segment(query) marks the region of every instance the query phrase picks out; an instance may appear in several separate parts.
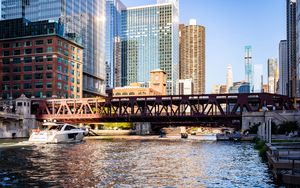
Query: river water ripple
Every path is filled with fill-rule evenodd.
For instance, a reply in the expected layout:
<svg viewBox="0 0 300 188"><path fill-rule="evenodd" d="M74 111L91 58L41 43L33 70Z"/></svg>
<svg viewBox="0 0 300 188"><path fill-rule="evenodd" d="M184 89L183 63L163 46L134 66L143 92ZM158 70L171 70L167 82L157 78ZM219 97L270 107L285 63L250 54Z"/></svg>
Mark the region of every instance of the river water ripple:
<svg viewBox="0 0 300 188"><path fill-rule="evenodd" d="M87 141L77 144L40 145L3 147L0 143L0 186L17 187L112 187L120 188L135 187L166 187L170 188L177 187L274 187L273 181L269 172L266 164L262 163L257 152L253 148L253 144L249 143L215 142L182 141L113 141L87 140Z"/></svg>

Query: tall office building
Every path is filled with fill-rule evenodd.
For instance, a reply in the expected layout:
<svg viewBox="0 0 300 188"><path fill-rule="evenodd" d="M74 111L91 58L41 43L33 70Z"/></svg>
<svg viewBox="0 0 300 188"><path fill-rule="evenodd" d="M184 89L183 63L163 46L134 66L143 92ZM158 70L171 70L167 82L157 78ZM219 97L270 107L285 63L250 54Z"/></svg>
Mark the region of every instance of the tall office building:
<svg viewBox="0 0 300 188"><path fill-rule="evenodd" d="M126 8L124 4L119 0L106 0L106 87L109 88L120 87L121 85L121 48L120 50L121 44L120 38L121 32L121 10L123 10Z"/></svg>
<svg viewBox="0 0 300 188"><path fill-rule="evenodd" d="M227 67L226 82L227 89L229 92L230 87L234 86L233 85L233 76L232 67L230 63Z"/></svg>
<svg viewBox="0 0 300 188"><path fill-rule="evenodd" d="M78 36L78 41L81 40L84 48L83 59L84 63L83 68L83 91L85 96L105 95L105 77L106 79L105 69L105 0L50 0L2 0L2 19L8 19L19 18L23 17L31 21L50 20L62 23L65 29L65 33L72 33Z"/></svg>
<svg viewBox="0 0 300 188"><path fill-rule="evenodd" d="M285 40L281 40L279 44L279 80L279 92L277 93L284 95L288 95L288 89L287 91L288 85L288 63L287 46L287 41Z"/></svg>
<svg viewBox="0 0 300 188"><path fill-rule="evenodd" d="M268 83L269 93L276 93L277 89L278 75L278 68L277 59L275 58L269 58L268 61Z"/></svg>
<svg viewBox="0 0 300 188"><path fill-rule="evenodd" d="M300 48L299 50L300 46L300 4L299 0L297 1L297 5L296 12L297 10L296 21L297 25L296 26L297 29L296 30L297 34L296 32L297 39L296 37L296 47L297 45L296 52L296 84L296 97L300 98Z"/></svg>
<svg viewBox="0 0 300 188"><path fill-rule="evenodd" d="M150 78L148 73L152 70L157 69L161 69L167 73L167 94L174 94L176 91L176 82L179 77L179 28L178 24L179 18L178 0L170 0L165 3L160 1L156 4L143 6L133 7L128 8L122 11L122 26L121 32L122 58L122 85L124 86L135 82L139 82L148 87Z"/></svg>
<svg viewBox="0 0 300 188"><path fill-rule="evenodd" d="M254 66L253 83L253 89L252 87L253 91L251 92L260 93L261 93L263 88L263 65L261 64L255 64Z"/></svg>
<svg viewBox="0 0 300 188"><path fill-rule="evenodd" d="M205 94L205 29L203 26L197 25L195 20L190 20L190 25L184 25L182 24L179 26L180 30L179 34L180 42L180 79L192 79L193 83L193 94Z"/></svg>
<svg viewBox="0 0 300 188"><path fill-rule="evenodd" d="M245 62L245 81L249 83L250 87L250 91L254 90L253 89L253 72L252 55L252 47L248 45L249 46L245 46L245 58L244 56Z"/></svg>
<svg viewBox="0 0 300 188"><path fill-rule="evenodd" d="M288 58L287 62L288 66L288 89L287 87L289 97L295 97L296 95L296 77L297 79L296 72L296 60L297 62L296 55L296 0L287 0L287 12L287 52Z"/></svg>

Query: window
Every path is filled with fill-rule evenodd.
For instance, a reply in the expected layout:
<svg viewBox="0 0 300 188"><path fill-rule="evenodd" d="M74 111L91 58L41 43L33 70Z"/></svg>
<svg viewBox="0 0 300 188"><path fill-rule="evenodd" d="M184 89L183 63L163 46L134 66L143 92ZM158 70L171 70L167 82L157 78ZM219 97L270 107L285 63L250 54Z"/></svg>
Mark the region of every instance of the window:
<svg viewBox="0 0 300 188"><path fill-rule="evenodd" d="M68 48L69 47L68 43L64 43L64 48Z"/></svg>
<svg viewBox="0 0 300 188"><path fill-rule="evenodd" d="M75 67L75 63L73 62L71 62L71 66L74 67Z"/></svg>
<svg viewBox="0 0 300 188"><path fill-rule="evenodd" d="M52 64L48 64L47 66L47 70L52 70L53 69L53 65Z"/></svg>
<svg viewBox="0 0 300 188"><path fill-rule="evenodd" d="M35 45L41 45L45 42L42 40L37 40L36 42L35 40Z"/></svg>
<svg viewBox="0 0 300 188"><path fill-rule="evenodd" d="M80 64L77 64L77 69L80 69Z"/></svg>
<svg viewBox="0 0 300 188"><path fill-rule="evenodd" d="M36 56L35 58L35 62L43 62L43 56Z"/></svg>
<svg viewBox="0 0 300 188"><path fill-rule="evenodd" d="M35 86L35 88L40 89L38 88L43 88L43 83L42 82L38 82L34 84Z"/></svg>
<svg viewBox="0 0 300 188"><path fill-rule="evenodd" d="M6 91L10 90L10 85L9 84L5 84L3 85L2 86L2 90Z"/></svg>
<svg viewBox="0 0 300 188"><path fill-rule="evenodd" d="M71 46L71 50L74 52L75 51L75 47L73 46Z"/></svg>
<svg viewBox="0 0 300 188"><path fill-rule="evenodd" d="M43 92L42 91L38 91L34 93L34 96L37 98L42 98L43 96Z"/></svg>
<svg viewBox="0 0 300 188"><path fill-rule="evenodd" d="M52 44L53 40L52 39L48 39L47 42L48 44Z"/></svg>
<svg viewBox="0 0 300 188"><path fill-rule="evenodd" d="M66 75L64 75L64 81L67 82L68 82L68 76Z"/></svg>
<svg viewBox="0 0 300 188"><path fill-rule="evenodd" d="M31 63L32 61L32 57L24 57L24 63Z"/></svg>
<svg viewBox="0 0 300 188"><path fill-rule="evenodd" d="M8 58L3 58L2 61L3 64L9 64L10 63L10 59Z"/></svg>
<svg viewBox="0 0 300 188"><path fill-rule="evenodd" d="M35 71L42 71L43 69L43 65L36 65L35 67Z"/></svg>
<svg viewBox="0 0 300 188"><path fill-rule="evenodd" d="M69 54L68 50L64 50L64 55L66 56L70 55Z"/></svg>
<svg viewBox="0 0 300 188"><path fill-rule="evenodd" d="M57 42L59 46L62 46L62 44L61 40L57 40L59 41Z"/></svg>
<svg viewBox="0 0 300 188"><path fill-rule="evenodd" d="M32 89L32 84L30 83L24 83L24 89Z"/></svg>
<svg viewBox="0 0 300 188"><path fill-rule="evenodd" d="M20 50L14 50L13 56L14 55L20 55Z"/></svg>
<svg viewBox="0 0 300 188"><path fill-rule="evenodd" d="M62 80L62 74L57 74L57 78L58 80Z"/></svg>
<svg viewBox="0 0 300 188"><path fill-rule="evenodd" d="M36 48L35 51L35 53L43 53L43 48Z"/></svg>
<svg viewBox="0 0 300 188"><path fill-rule="evenodd" d="M46 77L47 79L51 79L52 77L52 73L46 73Z"/></svg>
<svg viewBox="0 0 300 188"><path fill-rule="evenodd" d="M52 97L52 92L51 91L47 91L46 93L46 97L49 97L47 98Z"/></svg>
<svg viewBox="0 0 300 188"><path fill-rule="evenodd" d="M77 84L80 84L80 80L78 78L77 80Z"/></svg>
<svg viewBox="0 0 300 188"><path fill-rule="evenodd" d="M13 62L11 63L16 64L20 64L21 63L21 59L19 58L13 58Z"/></svg>
<svg viewBox="0 0 300 188"><path fill-rule="evenodd" d="M64 63L67 67L68 63L68 60L66 59L64 59Z"/></svg>
<svg viewBox="0 0 300 188"><path fill-rule="evenodd" d="M57 84L57 88L60 89L62 89L62 85L59 81Z"/></svg>
<svg viewBox="0 0 300 188"><path fill-rule="evenodd" d="M8 43L3 43L2 47L5 48L9 48L10 46L10 44Z"/></svg>
<svg viewBox="0 0 300 188"><path fill-rule="evenodd" d="M21 75L14 75L13 78L14 81L18 81L21 80Z"/></svg>
<svg viewBox="0 0 300 188"><path fill-rule="evenodd" d="M21 89L21 85L19 84L14 84L13 87L14 90L17 90Z"/></svg>
<svg viewBox="0 0 300 188"><path fill-rule="evenodd" d="M75 81L75 80L72 76L70 79L71 83L74 83Z"/></svg>
<svg viewBox="0 0 300 188"><path fill-rule="evenodd" d="M64 90L68 90L68 85L64 84Z"/></svg>
<svg viewBox="0 0 300 188"><path fill-rule="evenodd" d="M30 74L25 74L24 76L24 80L32 80L32 75Z"/></svg>
<svg viewBox="0 0 300 188"><path fill-rule="evenodd" d="M53 47L47 47L47 52L53 52Z"/></svg>
<svg viewBox="0 0 300 188"><path fill-rule="evenodd" d="M25 72L30 71L32 71L32 66L24 66L24 70Z"/></svg>
<svg viewBox="0 0 300 188"><path fill-rule="evenodd" d="M58 53L62 54L62 48L58 48Z"/></svg>
<svg viewBox="0 0 300 188"><path fill-rule="evenodd" d="M31 98L32 94L31 92L24 92L24 93L27 98Z"/></svg>
<svg viewBox="0 0 300 188"><path fill-rule="evenodd" d="M64 67L64 73L68 73L68 68L66 67Z"/></svg>
<svg viewBox="0 0 300 188"><path fill-rule="evenodd" d="M32 46L32 42L30 41L26 41L25 44L25 46Z"/></svg>
<svg viewBox="0 0 300 188"><path fill-rule="evenodd" d="M70 72L73 76L75 71L74 70L70 70Z"/></svg>
<svg viewBox="0 0 300 188"><path fill-rule="evenodd" d="M34 75L35 79L43 79L43 73L35 73Z"/></svg>
<svg viewBox="0 0 300 188"><path fill-rule="evenodd" d="M4 68L3 66L3 72L5 73L9 73L10 72L10 68L5 66Z"/></svg>
<svg viewBox="0 0 300 188"><path fill-rule="evenodd" d="M46 83L46 87L47 89L51 89L52 88L52 84L53 83L50 82Z"/></svg>
<svg viewBox="0 0 300 188"><path fill-rule="evenodd" d="M57 69L59 72L62 72L62 67L63 66L59 65L58 64Z"/></svg>
<svg viewBox="0 0 300 188"><path fill-rule="evenodd" d="M53 61L53 59L52 55L48 55L47 58L48 63L49 61Z"/></svg>
<svg viewBox="0 0 300 188"><path fill-rule="evenodd" d="M70 94L70 98L74 98L74 94Z"/></svg>
<svg viewBox="0 0 300 188"><path fill-rule="evenodd" d="M2 78L3 81L10 81L10 77L8 75L4 75Z"/></svg>
<svg viewBox="0 0 300 188"><path fill-rule="evenodd" d="M21 72L21 67L17 66L19 67L14 67L13 70L13 72Z"/></svg>
<svg viewBox="0 0 300 188"><path fill-rule="evenodd" d="M5 56L9 56L10 55L9 51L2 51L2 55Z"/></svg>
<svg viewBox="0 0 300 188"><path fill-rule="evenodd" d="M31 54L32 53L32 49L26 49L24 50L25 54Z"/></svg>
<svg viewBox="0 0 300 188"><path fill-rule="evenodd" d="M74 86L70 86L70 90L73 91L74 91Z"/></svg>
<svg viewBox="0 0 300 188"><path fill-rule="evenodd" d="M58 57L58 59L57 57L58 63L62 63L62 57Z"/></svg>
<svg viewBox="0 0 300 188"><path fill-rule="evenodd" d="M17 42L13 44L14 49L16 47L21 47L21 43L19 42Z"/></svg>

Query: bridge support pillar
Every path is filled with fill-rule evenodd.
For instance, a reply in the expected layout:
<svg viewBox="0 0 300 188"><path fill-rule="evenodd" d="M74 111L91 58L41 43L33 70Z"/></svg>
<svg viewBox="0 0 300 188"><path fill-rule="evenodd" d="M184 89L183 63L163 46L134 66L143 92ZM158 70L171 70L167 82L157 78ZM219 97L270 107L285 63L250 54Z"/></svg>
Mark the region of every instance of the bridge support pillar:
<svg viewBox="0 0 300 188"><path fill-rule="evenodd" d="M137 122L133 123L133 124L135 128L136 132L137 135L149 135L151 132L151 123L149 122Z"/></svg>

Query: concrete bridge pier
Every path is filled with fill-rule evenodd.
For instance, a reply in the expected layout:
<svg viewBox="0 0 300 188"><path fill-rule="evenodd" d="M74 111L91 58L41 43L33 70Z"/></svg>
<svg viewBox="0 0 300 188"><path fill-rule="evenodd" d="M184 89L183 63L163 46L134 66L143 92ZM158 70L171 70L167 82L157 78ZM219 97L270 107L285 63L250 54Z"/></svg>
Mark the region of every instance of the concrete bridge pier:
<svg viewBox="0 0 300 188"><path fill-rule="evenodd" d="M149 135L151 132L151 123L149 122L137 122L133 123L133 124L135 128L136 132L137 135Z"/></svg>

